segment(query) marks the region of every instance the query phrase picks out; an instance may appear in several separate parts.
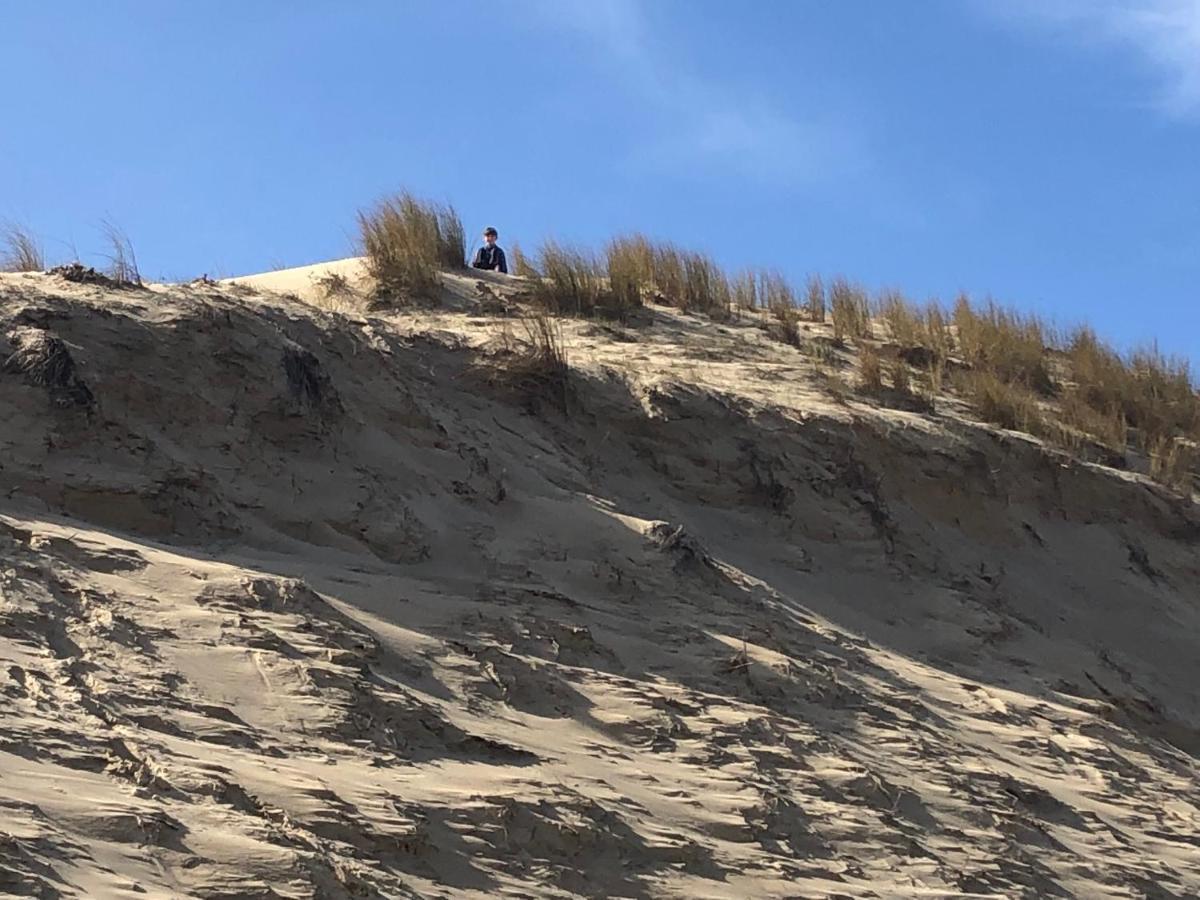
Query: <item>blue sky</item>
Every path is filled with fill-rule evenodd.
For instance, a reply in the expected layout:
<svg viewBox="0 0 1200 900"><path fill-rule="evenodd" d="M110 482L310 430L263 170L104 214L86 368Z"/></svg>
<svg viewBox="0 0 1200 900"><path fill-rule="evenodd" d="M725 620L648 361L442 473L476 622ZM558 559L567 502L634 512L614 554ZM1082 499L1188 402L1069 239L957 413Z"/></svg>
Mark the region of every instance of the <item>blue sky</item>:
<svg viewBox="0 0 1200 900"><path fill-rule="evenodd" d="M530 249L546 236L595 243L630 228L709 250L730 267L761 263L795 276L845 274L871 287L896 287L915 298L988 295L1070 325L1085 318L1122 347L1157 338L1162 349L1200 361L1200 0L799 0L742 4L704 0L519 0L505 3L159 2L62 2L7 5L0 52L5 98L0 138L0 215L42 234L51 257L100 251L99 221L112 218L130 233L147 276L176 278L249 272L349 255L355 210L399 186L456 204L472 232L489 223Z"/></svg>

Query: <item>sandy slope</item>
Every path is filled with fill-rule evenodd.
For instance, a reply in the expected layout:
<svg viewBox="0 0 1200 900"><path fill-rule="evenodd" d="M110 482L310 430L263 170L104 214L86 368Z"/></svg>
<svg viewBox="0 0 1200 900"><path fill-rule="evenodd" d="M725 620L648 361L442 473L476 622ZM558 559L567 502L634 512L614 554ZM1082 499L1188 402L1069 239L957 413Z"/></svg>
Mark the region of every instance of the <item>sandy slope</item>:
<svg viewBox="0 0 1200 900"><path fill-rule="evenodd" d="M508 292L494 278L477 305L473 278L452 281L445 310L359 317L327 313L261 288L307 295L311 272L268 275L254 284L119 291L42 276L0 276L0 358L62 340L75 366L42 385L16 371L0 376L0 894L54 897L892 897L1186 897L1200 895L1200 510L1135 476L1062 460L1023 438L969 424L950 403L930 417L831 401L806 356L768 339L753 321L722 325L658 310L637 328L568 323L573 385L565 413L491 376L504 320L476 313Z"/></svg>

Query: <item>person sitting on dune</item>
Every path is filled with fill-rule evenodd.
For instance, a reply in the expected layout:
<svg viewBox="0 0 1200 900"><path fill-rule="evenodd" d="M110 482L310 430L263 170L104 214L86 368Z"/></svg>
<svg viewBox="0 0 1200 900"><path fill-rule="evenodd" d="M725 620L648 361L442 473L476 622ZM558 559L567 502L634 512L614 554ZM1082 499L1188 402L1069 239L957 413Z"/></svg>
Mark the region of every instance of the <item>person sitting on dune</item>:
<svg viewBox="0 0 1200 900"><path fill-rule="evenodd" d="M504 252L497 244L498 231L493 227L487 227L483 234L484 246L479 248L472 263L473 268L497 271L506 274L508 273L506 258Z"/></svg>

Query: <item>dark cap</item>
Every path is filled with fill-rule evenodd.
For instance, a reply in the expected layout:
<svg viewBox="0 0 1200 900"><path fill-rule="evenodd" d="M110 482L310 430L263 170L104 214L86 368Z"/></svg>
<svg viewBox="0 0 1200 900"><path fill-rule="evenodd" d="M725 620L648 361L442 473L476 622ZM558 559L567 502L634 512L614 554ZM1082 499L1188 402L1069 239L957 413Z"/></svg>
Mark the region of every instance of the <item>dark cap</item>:
<svg viewBox="0 0 1200 900"><path fill-rule="evenodd" d="M488 226L483 232L485 236L498 236L498 233L495 227Z"/></svg>

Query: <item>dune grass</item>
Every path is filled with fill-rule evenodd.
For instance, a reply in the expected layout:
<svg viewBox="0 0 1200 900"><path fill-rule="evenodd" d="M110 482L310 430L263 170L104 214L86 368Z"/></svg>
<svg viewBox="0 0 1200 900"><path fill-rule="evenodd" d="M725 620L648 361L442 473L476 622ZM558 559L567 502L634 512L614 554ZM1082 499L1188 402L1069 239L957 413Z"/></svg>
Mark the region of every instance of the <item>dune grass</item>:
<svg viewBox="0 0 1200 900"><path fill-rule="evenodd" d="M512 273L518 276L528 278L538 278L539 274L532 260L530 260L519 243L514 243L511 248L509 255L512 261Z"/></svg>
<svg viewBox="0 0 1200 900"><path fill-rule="evenodd" d="M688 312L697 312L721 319L729 318L735 305L758 304L757 284L751 287L745 279L732 278L706 253L681 249L670 243L653 241L640 233L616 238L607 245L605 255L612 288L625 307L639 305L647 299Z"/></svg>
<svg viewBox="0 0 1200 900"><path fill-rule="evenodd" d="M683 255L684 289L682 301L676 304L683 311L698 312L720 319L728 318L732 310L732 294L727 276L718 264L705 254L697 252L689 252Z"/></svg>
<svg viewBox="0 0 1200 900"><path fill-rule="evenodd" d="M869 394L879 394L883 388L883 370L882 361L877 351L870 347L864 347L859 356L859 386L862 391Z"/></svg>
<svg viewBox="0 0 1200 900"><path fill-rule="evenodd" d="M1064 428L1094 440L1102 446L1120 454L1124 453L1128 445L1128 423L1121 409L1115 406L1109 407L1107 411L1098 409L1087 402L1077 389L1068 389L1060 396L1058 404L1058 417Z"/></svg>
<svg viewBox="0 0 1200 900"><path fill-rule="evenodd" d="M1047 358L1049 330L1040 318L1005 309L990 301L980 308L973 307L966 297L959 297L953 311L953 321L960 353L969 364L991 373L1004 382L1023 386L1045 397L1054 393L1054 385Z"/></svg>
<svg viewBox="0 0 1200 900"><path fill-rule="evenodd" d="M904 346L922 346L924 342L924 324L921 310L914 304L905 299L898 291L888 290L881 293L877 305L878 313L891 340Z"/></svg>
<svg viewBox="0 0 1200 900"><path fill-rule="evenodd" d="M1197 474L1200 469L1200 446L1194 438L1190 440L1174 437L1160 436L1152 441L1149 450L1151 478L1183 492L1189 492L1194 488Z"/></svg>
<svg viewBox="0 0 1200 900"><path fill-rule="evenodd" d="M605 248L605 262L610 288L618 305L630 308L642 306L645 293L653 290L655 285L655 254L653 244L644 236L636 234L614 238Z"/></svg>
<svg viewBox="0 0 1200 900"><path fill-rule="evenodd" d="M862 288L851 283L843 277L838 277L831 283L829 291L829 300L834 337L836 341L843 342L848 338L856 340L868 339L872 336L870 303L868 296Z"/></svg>
<svg viewBox="0 0 1200 900"><path fill-rule="evenodd" d="M956 379L956 387L971 403L982 418L1003 428L1038 435L1044 434L1044 419L1036 394L1024 385L1007 381L989 370L963 371Z"/></svg>
<svg viewBox="0 0 1200 900"><path fill-rule="evenodd" d="M768 328L768 334L781 342L798 349L804 349L805 343L800 334L801 313L795 306L778 305L771 310L774 321Z"/></svg>
<svg viewBox="0 0 1200 900"><path fill-rule="evenodd" d="M729 318L737 299L737 285L712 258L702 253L682 250L671 244L655 242L639 234L616 237L600 253L550 240L541 245L535 269L539 281L534 291L536 299L554 315L593 316L623 318L649 300L687 312L699 312L718 319Z"/></svg>
<svg viewBox="0 0 1200 900"><path fill-rule="evenodd" d="M1200 464L1195 448L1200 436L1200 395L1186 361L1166 357L1153 347L1139 348L1124 356L1103 342L1086 326L1063 338L1039 316L1019 313L989 301L978 307L960 295L949 317L938 303L913 304L894 291L884 291L875 301L879 322L902 356L922 368L932 396L951 386L985 421L1035 435L1073 452L1088 454L1087 448L1102 448L1113 458L1123 458L1132 448L1148 458L1151 476L1177 487L1189 482L1183 474ZM854 296L835 283L835 334L852 335L860 320ZM947 385L946 370L953 364L955 375Z"/></svg>
<svg viewBox="0 0 1200 900"><path fill-rule="evenodd" d="M0 255L0 271L11 272L41 272L46 270L45 258L40 241L26 228L13 224L9 224L0 229L0 235L4 248Z"/></svg>
<svg viewBox="0 0 1200 900"><path fill-rule="evenodd" d="M1030 433L1081 452L1101 447L1120 458L1133 449L1144 455L1154 477L1182 485L1197 463L1196 445L1200 438L1200 396L1186 362L1165 357L1152 346L1121 355L1085 327L1063 337L1038 316L960 296L949 310L936 301L914 303L895 290L883 290L873 300L862 287L840 276L827 283L811 276L800 292L781 273L759 267L730 274L708 254L635 233L615 237L598 251L547 240L533 259L513 245L514 272L532 281L531 297L545 315L624 319L648 302L724 321L736 315L770 314L766 329L771 337L804 350L823 349L836 361L834 349L853 341L859 353L859 380L862 391L917 397L918 392L930 402L949 389L989 422ZM358 217L369 269L383 293L412 294L436 289L439 270L462 267L464 250L461 224L452 207L430 204L403 193ZM820 323L812 341L801 338L800 321ZM877 348L881 342L891 345L885 362ZM829 327L833 342L819 331Z"/></svg>
<svg viewBox="0 0 1200 900"><path fill-rule="evenodd" d="M820 276L809 276L806 286L804 309L808 319L813 322L824 322L826 318L826 294L824 284Z"/></svg>
<svg viewBox="0 0 1200 900"><path fill-rule="evenodd" d="M143 283L136 256L132 243L127 234L116 224L106 220L100 226L110 250L108 255L109 265L107 272L110 278L120 286L129 287L141 287Z"/></svg>
<svg viewBox="0 0 1200 900"><path fill-rule="evenodd" d="M491 380L524 404L533 413L547 406L564 413L568 411L571 395L570 367L561 322L545 310L520 318L519 334L507 322L501 335L499 352L492 357L488 366Z"/></svg>
<svg viewBox="0 0 1200 900"><path fill-rule="evenodd" d="M592 251L548 240L540 247L536 269L538 276L533 289L533 299L546 313L561 316L621 318L624 307L611 290L606 263Z"/></svg>
<svg viewBox="0 0 1200 900"><path fill-rule="evenodd" d="M1192 448L1200 436L1200 399L1187 361L1166 357L1155 347L1139 348L1124 356L1101 342L1090 328L1082 327L1072 334L1063 352L1067 374L1071 381L1070 402L1062 406L1084 431L1111 445L1119 440L1123 450L1126 440L1151 459L1151 471L1179 484L1178 472L1197 463Z"/></svg>
<svg viewBox="0 0 1200 900"><path fill-rule="evenodd" d="M440 282L439 271L465 269L465 233L461 220L453 206L429 202L404 192L379 202L375 207L358 213L359 240L368 273L374 282L377 296L398 299L428 298L436 291Z"/></svg>

